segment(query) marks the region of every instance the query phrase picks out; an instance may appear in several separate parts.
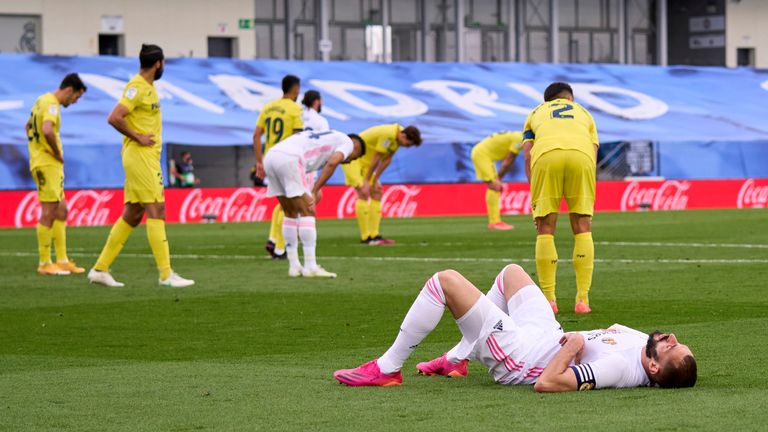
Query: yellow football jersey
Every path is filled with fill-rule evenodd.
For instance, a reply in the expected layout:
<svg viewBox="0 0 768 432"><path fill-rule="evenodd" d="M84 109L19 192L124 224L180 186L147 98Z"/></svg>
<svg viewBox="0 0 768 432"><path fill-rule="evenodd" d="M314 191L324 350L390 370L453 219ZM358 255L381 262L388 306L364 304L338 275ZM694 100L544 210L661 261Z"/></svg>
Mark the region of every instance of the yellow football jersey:
<svg viewBox="0 0 768 432"><path fill-rule="evenodd" d="M123 158L130 158L137 157L145 161L152 160L160 160L162 149L162 119L159 98L154 86L149 83L138 73L128 82L121 98L118 103L126 107L129 112L125 117L126 124L132 130L140 134L153 134L154 146L144 146L124 135L123 142Z"/></svg>
<svg viewBox="0 0 768 432"><path fill-rule="evenodd" d="M28 145L30 157L30 170L43 166L56 165L60 166L63 164L55 158L52 153L55 146L63 156L59 132L60 126L60 104L53 93L46 93L38 98L32 108L29 120L29 127L27 131ZM48 143L43 133L43 123L46 121L51 121L53 125L53 130L57 141L53 143Z"/></svg>
<svg viewBox="0 0 768 432"><path fill-rule="evenodd" d="M561 98L550 101L541 104L531 111L525 122L523 142L534 141L531 150L531 164L535 163L539 156L551 150L558 149L571 149L580 151L589 156L592 161L597 162L593 145L599 145L595 122L590 113L578 103Z"/></svg>
<svg viewBox="0 0 768 432"><path fill-rule="evenodd" d="M387 124L371 127L360 133L361 138L365 141L366 147L366 153L360 160L365 165L370 165L373 159L374 154L379 153L384 157L392 155L396 152L399 147L399 143L397 140L397 135L402 129L402 125L396 124Z"/></svg>
<svg viewBox="0 0 768 432"><path fill-rule="evenodd" d="M301 117L302 111L300 106L295 101L285 98L281 98L268 103L262 109L257 120L257 126L262 128L265 132L265 153L275 145L296 132L303 129L303 122Z"/></svg>
<svg viewBox="0 0 768 432"><path fill-rule="evenodd" d="M505 131L495 133L487 137L475 145L475 151L480 152L489 157L494 161L504 160L509 153L518 154L522 149L522 142L523 136L522 132L516 131Z"/></svg>

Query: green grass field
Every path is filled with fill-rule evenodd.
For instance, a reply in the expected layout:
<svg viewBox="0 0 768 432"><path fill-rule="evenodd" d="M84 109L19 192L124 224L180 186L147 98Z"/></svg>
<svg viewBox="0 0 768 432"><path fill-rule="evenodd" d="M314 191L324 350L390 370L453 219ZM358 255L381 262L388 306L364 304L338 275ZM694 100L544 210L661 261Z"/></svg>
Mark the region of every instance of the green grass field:
<svg viewBox="0 0 768 432"><path fill-rule="evenodd" d="M143 227L136 230L112 269L117 279L127 283L125 289L90 286L84 276L42 277L36 274L36 241L33 229L0 231L0 430L143 431L274 430L444 430L543 430L765 430L768 401L768 210L599 214L594 223L597 262L590 298L594 312L586 317L573 315L574 279L569 259L573 242L565 222L558 229L557 244L561 260L558 272L559 319L566 330L601 328L617 322L646 331L658 329L675 332L697 355L700 377L696 388L681 390L631 389L548 395L536 394L531 387L508 387L495 384L479 364L473 364L466 380L416 376L415 364L448 350L460 334L448 314L405 365L402 388L348 388L331 378L334 369L353 367L381 354L393 340L403 316L425 280L436 270L455 267L485 292L504 263L517 262L533 273L534 230L528 216L509 217L518 229L508 233L486 231L483 218L384 220L385 234L398 240L392 248L357 245L355 221L319 221L319 263L341 275L335 280L295 280L287 278L287 263L267 260L262 248L268 224L175 225L167 227L175 270L198 283L190 289L160 288ZM69 229L70 256L86 267L92 265L106 238L109 227Z"/></svg>

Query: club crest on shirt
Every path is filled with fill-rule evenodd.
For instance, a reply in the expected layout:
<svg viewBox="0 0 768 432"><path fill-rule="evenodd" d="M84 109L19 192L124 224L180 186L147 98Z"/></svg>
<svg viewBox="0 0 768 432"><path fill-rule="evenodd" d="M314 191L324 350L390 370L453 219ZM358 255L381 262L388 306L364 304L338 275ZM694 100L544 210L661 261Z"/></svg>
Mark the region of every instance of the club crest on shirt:
<svg viewBox="0 0 768 432"><path fill-rule="evenodd" d="M131 87L126 90L125 97L130 100L134 99L134 98L139 90L135 87Z"/></svg>
<svg viewBox="0 0 768 432"><path fill-rule="evenodd" d="M601 339L601 343L602 342L609 345L615 345L617 344L616 340L610 337L605 337Z"/></svg>

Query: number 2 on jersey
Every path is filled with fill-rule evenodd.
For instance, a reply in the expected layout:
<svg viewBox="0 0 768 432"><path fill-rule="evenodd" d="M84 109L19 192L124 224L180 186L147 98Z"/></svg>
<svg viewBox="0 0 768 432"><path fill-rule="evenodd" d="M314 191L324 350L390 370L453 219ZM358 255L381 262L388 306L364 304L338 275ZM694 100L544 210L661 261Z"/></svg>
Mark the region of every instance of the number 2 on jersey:
<svg viewBox="0 0 768 432"><path fill-rule="evenodd" d="M570 119L574 118L572 114L563 114L573 109L573 105L561 103L551 104L551 108L562 107L552 111L551 117L553 118L566 119Z"/></svg>
<svg viewBox="0 0 768 432"><path fill-rule="evenodd" d="M272 136L276 136L273 142L276 143L280 141L282 137L284 129L283 126L283 120L280 118L271 119L270 117L265 120L266 126L266 130L267 134L266 138L267 142L270 142Z"/></svg>

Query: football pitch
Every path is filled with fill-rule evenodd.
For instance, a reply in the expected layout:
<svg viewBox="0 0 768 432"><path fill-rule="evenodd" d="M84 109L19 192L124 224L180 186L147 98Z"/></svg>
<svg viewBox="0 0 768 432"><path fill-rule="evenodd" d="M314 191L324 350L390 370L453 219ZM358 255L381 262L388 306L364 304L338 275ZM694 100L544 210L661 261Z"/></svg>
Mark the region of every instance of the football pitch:
<svg viewBox="0 0 768 432"><path fill-rule="evenodd" d="M697 355L699 378L696 388L680 390L632 389L541 395L528 386L510 387L495 384L480 365L472 362L468 378L454 379L416 376L414 364L440 355L458 340L459 333L449 313L403 367L403 387L350 389L331 379L335 369L354 367L383 353L396 335L399 324L427 277L444 268L458 269L485 293L503 265L516 261L532 274L535 232L528 216L507 217L517 228L510 232L489 232L482 217L383 220L384 235L397 239L396 246L360 246L355 221L318 221L318 254L320 265L339 274L338 280L289 279L285 261L268 260L263 249L268 223L168 225L174 269L197 284L187 289L160 288L143 226L134 233L111 270L126 288L107 288L88 284L85 275L43 277L36 275L36 239L33 229L0 231L0 430L143 431L254 430L446 431L479 430L531 431L582 430L765 430L768 399L768 210L613 213L598 213L593 226L597 261L590 297L593 313L585 316L573 314L574 280L570 259L573 242L564 214L557 232L559 319L566 331L602 328L617 322L645 331L672 331ZM88 269L106 240L109 227L68 229L69 256Z"/></svg>

